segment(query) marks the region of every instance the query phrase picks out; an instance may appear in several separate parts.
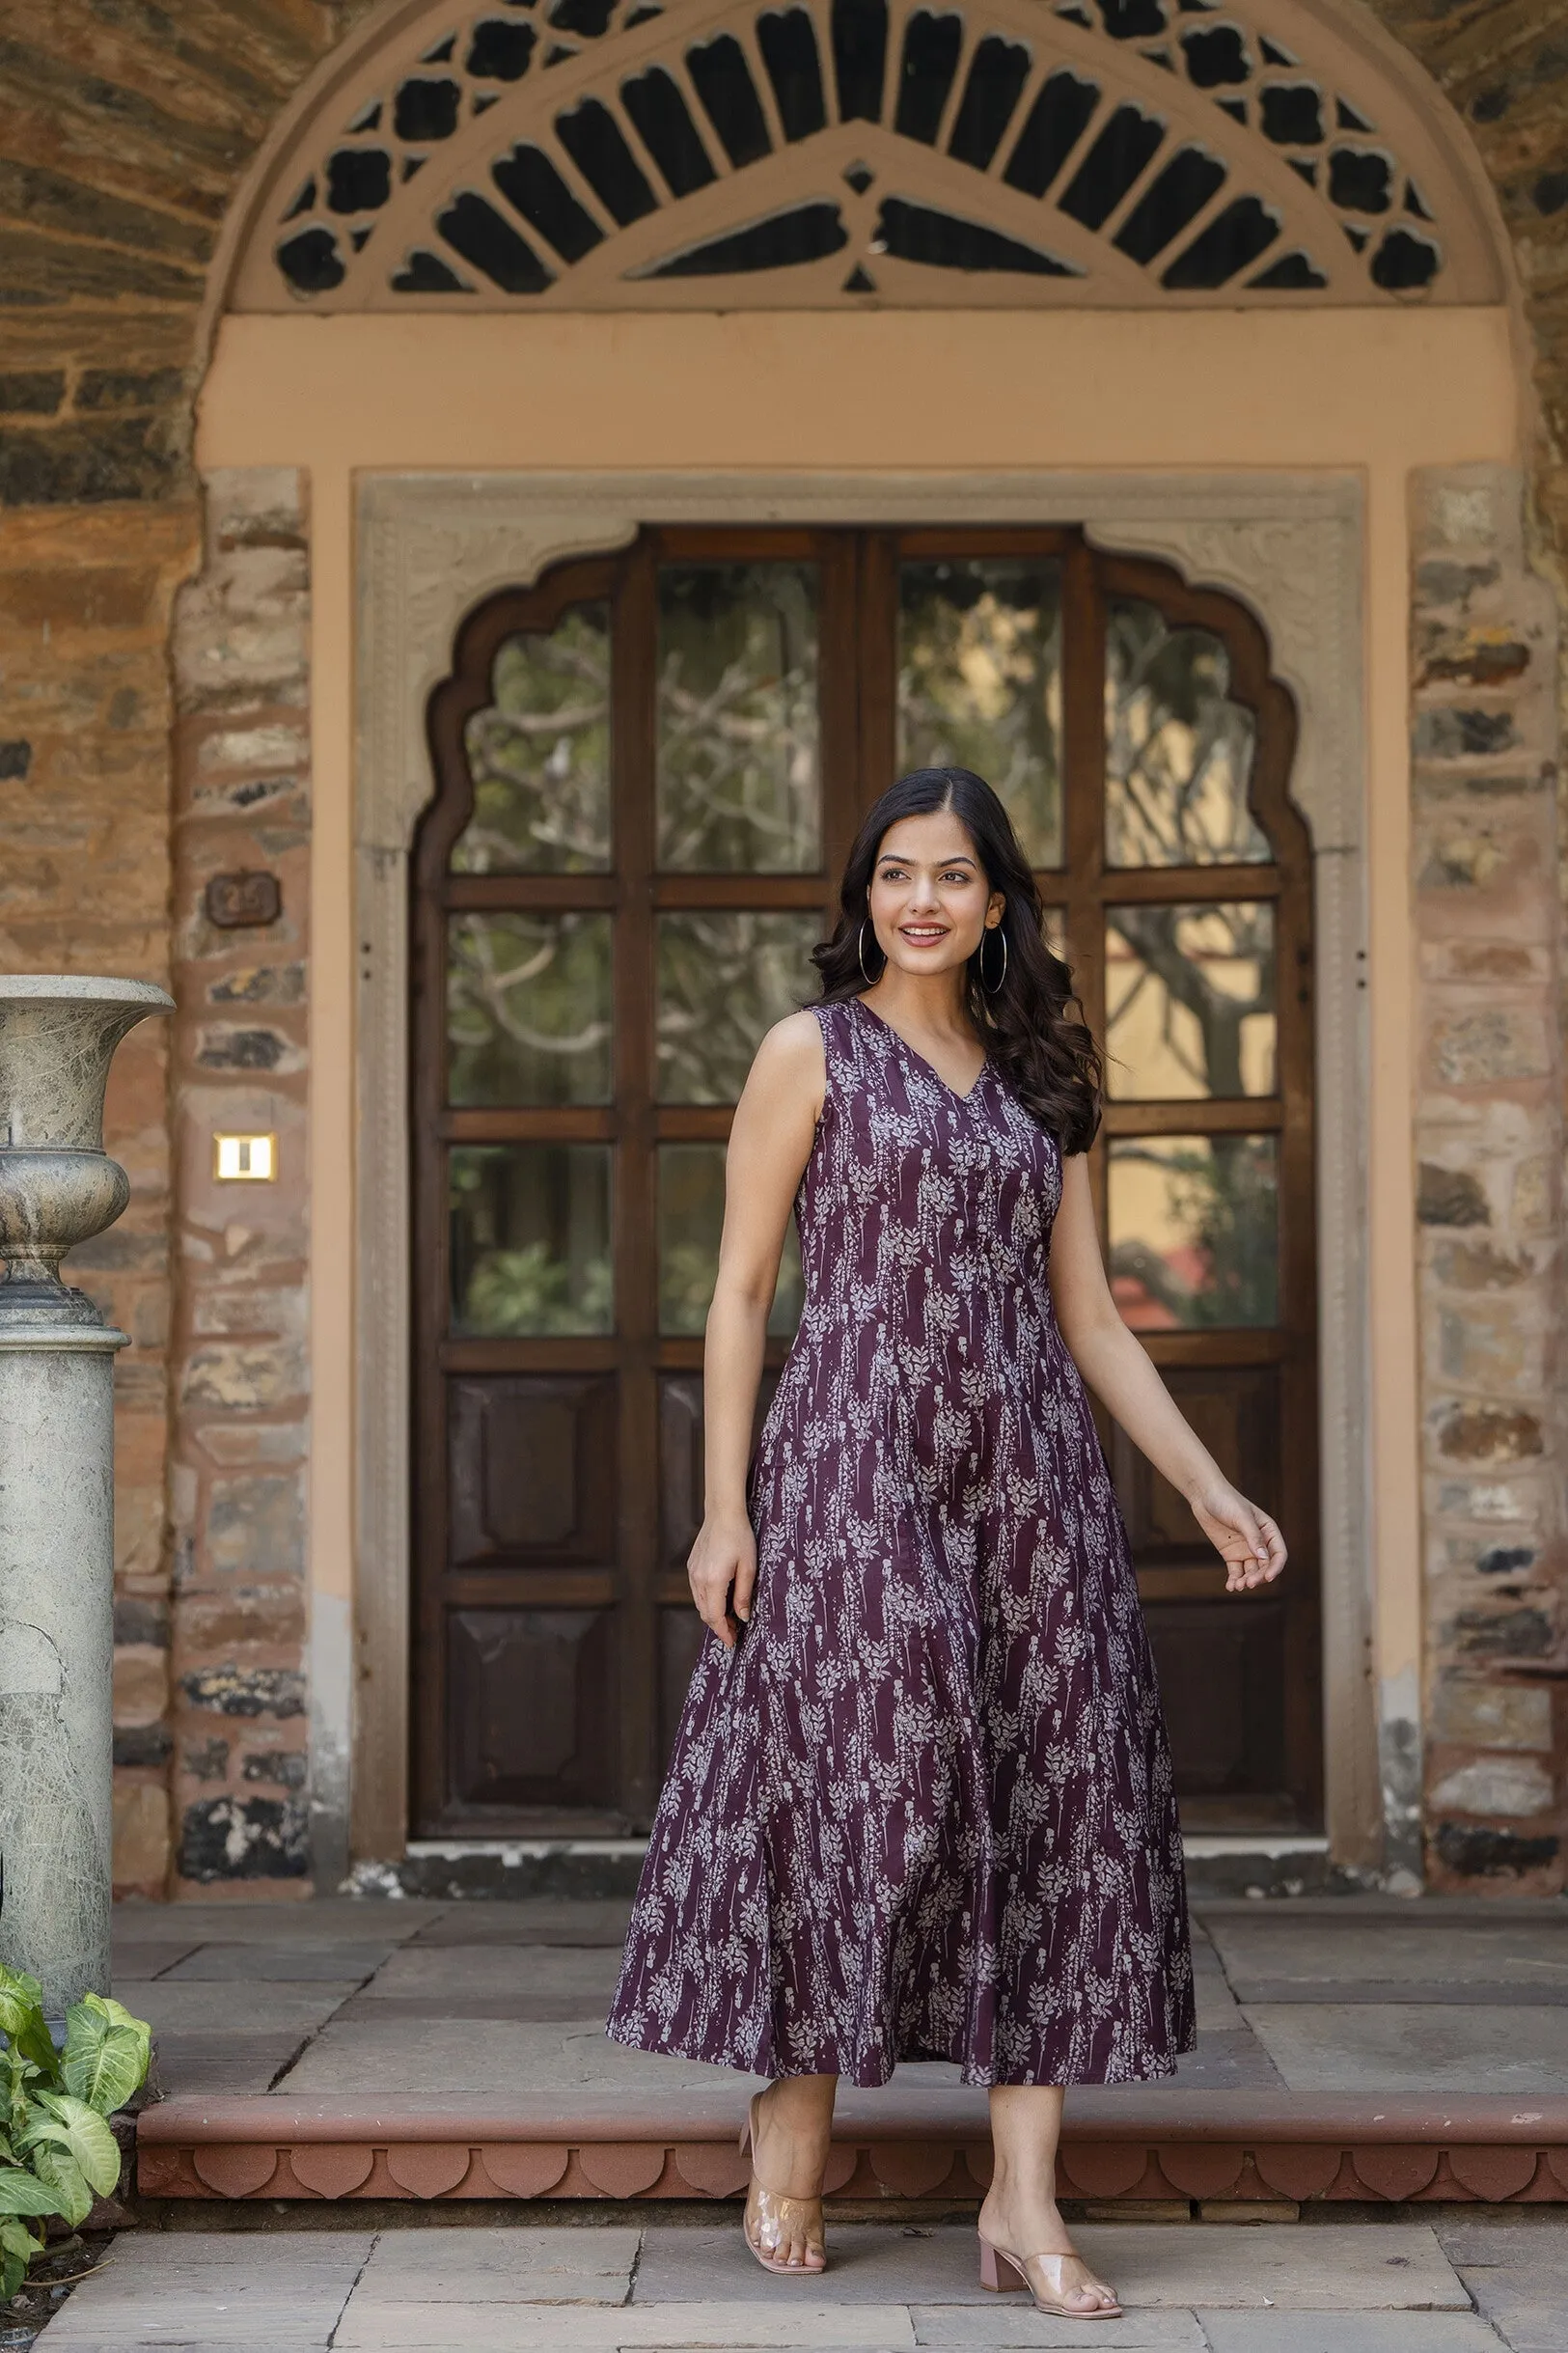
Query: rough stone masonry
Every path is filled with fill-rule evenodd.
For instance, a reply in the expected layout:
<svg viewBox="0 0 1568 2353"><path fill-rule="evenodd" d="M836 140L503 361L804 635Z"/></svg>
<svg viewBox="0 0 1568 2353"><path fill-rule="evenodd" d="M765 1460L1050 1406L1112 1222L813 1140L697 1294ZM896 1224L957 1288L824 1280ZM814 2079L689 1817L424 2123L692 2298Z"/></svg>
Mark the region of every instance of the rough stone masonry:
<svg viewBox="0 0 1568 2353"><path fill-rule="evenodd" d="M1425 1806L1428 1884L1453 1889L1484 1882L1553 1892L1563 1885L1561 1680L1568 1671L1562 1478L1560 935L1556 812L1555 600L1525 561L1521 482L1502 468L1479 467L1419 474L1412 483L1413 874L1418 936L1421 1027L1417 1127L1426 1643Z"/></svg>

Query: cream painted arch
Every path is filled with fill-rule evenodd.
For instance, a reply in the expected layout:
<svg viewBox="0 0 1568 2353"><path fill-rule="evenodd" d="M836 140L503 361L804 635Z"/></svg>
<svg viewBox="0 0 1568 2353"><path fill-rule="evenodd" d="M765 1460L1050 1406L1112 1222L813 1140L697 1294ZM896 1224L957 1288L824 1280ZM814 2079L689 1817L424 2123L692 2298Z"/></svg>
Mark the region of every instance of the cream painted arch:
<svg viewBox="0 0 1568 2353"><path fill-rule="evenodd" d="M1296 694L1302 727L1292 791L1312 828L1318 968L1317 1116L1326 1792L1332 1853L1346 1866L1376 1867L1385 1849L1377 1704L1371 1684L1370 1365L1367 1234L1365 966L1367 906L1362 486L1355 475L868 474L368 474L358 484L358 720L353 806L354 914L358 949L356 1232L358 1718L354 1736L352 1848L357 1858L396 1859L406 1839L410 1538L406 1469L409 1422L410 1219L407 1132L408 855L416 823L432 791L425 731L425 700L448 669L455 628L478 599L506 585L526 585L560 557L625 545L645 522L943 523L1083 523L1101 546L1166 557L1191 582L1239 595L1268 630L1275 669Z"/></svg>
<svg viewBox="0 0 1568 2353"><path fill-rule="evenodd" d="M213 272L214 308L254 312L517 309L1144 306L1496 303L1509 282L1495 201L1457 118L1396 41L1336 0L548 0L536 23L526 0L388 0L310 76L261 154Z"/></svg>

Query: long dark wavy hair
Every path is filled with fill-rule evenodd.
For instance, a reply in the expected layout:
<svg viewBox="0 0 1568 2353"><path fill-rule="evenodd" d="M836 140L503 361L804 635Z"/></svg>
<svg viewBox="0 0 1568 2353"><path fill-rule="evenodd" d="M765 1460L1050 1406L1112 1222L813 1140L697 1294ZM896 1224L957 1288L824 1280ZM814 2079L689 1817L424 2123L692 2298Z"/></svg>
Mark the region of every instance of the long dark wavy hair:
<svg viewBox="0 0 1568 2353"><path fill-rule="evenodd" d="M1032 874L1002 800L979 776L962 767L922 767L900 778L876 801L853 844L841 880L838 927L812 954L821 982L820 1002L845 1002L880 977L886 961L870 928L868 893L878 852L887 831L903 818L950 810L970 836L989 888L1005 895L1001 928L1006 945L1005 976L994 992L984 984L982 962L994 978L1001 959L988 929L967 966L967 1009L977 1034L1020 1102L1070 1155L1087 1149L1099 1125L1102 1079L1100 1053L1081 1012L1068 965L1048 947L1041 933L1042 906Z"/></svg>

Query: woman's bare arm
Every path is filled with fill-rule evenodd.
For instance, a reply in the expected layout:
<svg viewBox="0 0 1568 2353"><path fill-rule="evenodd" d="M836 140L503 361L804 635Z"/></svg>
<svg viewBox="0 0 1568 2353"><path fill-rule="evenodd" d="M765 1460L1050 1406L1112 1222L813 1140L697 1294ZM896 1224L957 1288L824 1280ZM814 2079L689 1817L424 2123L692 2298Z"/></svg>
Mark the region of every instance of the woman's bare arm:
<svg viewBox="0 0 1568 2353"><path fill-rule="evenodd" d="M811 1012L800 1012L777 1024L761 1041L734 1116L728 1150L726 1206L717 1278L706 1324L704 1362L705 1496L703 1520L687 1564L698 1613L729 1647L737 1640L736 1620L749 1619L756 1576L756 1545L747 1511L745 1486L765 1338L792 1203L810 1154L825 1090L825 1059L819 1024Z"/></svg>
<svg viewBox="0 0 1568 2353"><path fill-rule="evenodd" d="M1250 1589L1276 1578L1286 1563L1286 1549L1276 1524L1231 1486L1178 1409L1143 1348L1119 1315L1107 1282L1094 1219L1086 1159L1078 1155L1065 1160L1062 1196L1052 1236L1049 1279L1059 1325L1083 1378L1149 1460L1187 1499L1199 1523L1225 1562L1228 1591Z"/></svg>

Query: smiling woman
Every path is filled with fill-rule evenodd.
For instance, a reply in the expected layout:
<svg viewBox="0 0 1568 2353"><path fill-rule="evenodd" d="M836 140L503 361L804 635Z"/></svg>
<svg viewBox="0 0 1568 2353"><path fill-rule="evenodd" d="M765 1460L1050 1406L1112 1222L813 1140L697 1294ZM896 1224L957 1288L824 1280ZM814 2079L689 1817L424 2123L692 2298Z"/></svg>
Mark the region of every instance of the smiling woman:
<svg viewBox="0 0 1568 2353"><path fill-rule="evenodd" d="M1279 1529L1225 1481L1116 1312L1100 1259L1084 1154L1098 1125L1099 1061L1061 961L1044 943L1036 883L1000 800L972 771L941 766L908 774L876 801L848 854L834 936L814 952L823 994L764 1037L734 1116L719 1268L707 1322L705 1509L687 1569L707 1638L694 1673L649 1845L608 2031L620 2041L784 2079L751 2108L756 2156L746 2238L771 2271L823 2267L821 2187L837 2078L881 2085L901 2059L943 2057L992 2090L997 2173L980 2220L982 2283L1030 2285L1041 2310L1094 2318L1117 2308L1069 2248L1052 2190L1063 2086L1168 2075L1195 2036L1181 1851L1168 1746L1129 1547L1087 1403L1085 1380L1189 1504L1236 1594L1272 1583L1286 1561ZM768 1315L790 1214L801 1235L805 1305L754 1453L750 1444Z"/></svg>

